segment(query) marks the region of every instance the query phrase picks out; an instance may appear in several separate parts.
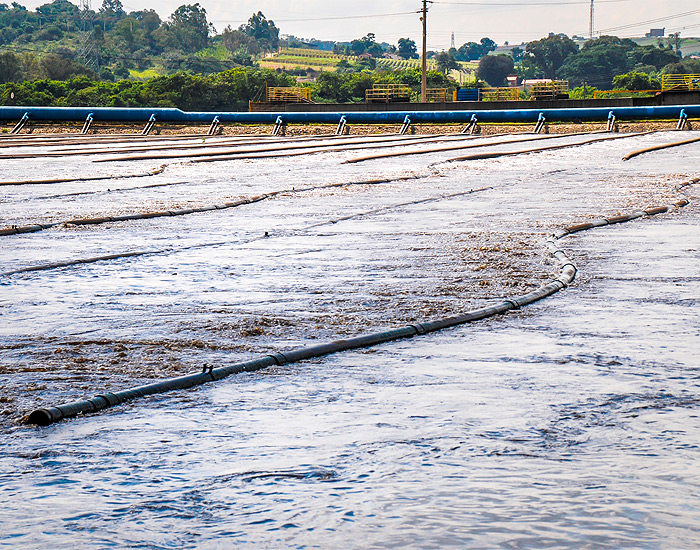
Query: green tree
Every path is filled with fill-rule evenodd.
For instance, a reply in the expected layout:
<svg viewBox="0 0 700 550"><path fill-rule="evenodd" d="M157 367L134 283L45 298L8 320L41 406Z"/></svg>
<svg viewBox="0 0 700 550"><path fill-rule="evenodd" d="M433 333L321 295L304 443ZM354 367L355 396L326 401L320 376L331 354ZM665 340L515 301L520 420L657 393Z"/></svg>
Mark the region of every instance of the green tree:
<svg viewBox="0 0 700 550"><path fill-rule="evenodd" d="M481 55L483 56L487 55L491 52L495 51L498 45L491 38L485 37L480 40L480 45Z"/></svg>
<svg viewBox="0 0 700 550"><path fill-rule="evenodd" d="M130 23L132 32L136 32L136 38L135 51L143 50L147 53L161 53L157 43L157 36L155 33L160 29L162 22L159 16L153 9L150 10L143 10L129 13L128 17L134 19L139 23L136 27Z"/></svg>
<svg viewBox="0 0 700 550"><path fill-rule="evenodd" d="M351 74L345 86L351 101L361 101L365 99L365 93L367 89L371 89L376 81L377 76L378 75L366 72Z"/></svg>
<svg viewBox="0 0 700 550"><path fill-rule="evenodd" d="M460 70L460 65L452 54L448 52L442 51L435 56L438 71L444 74L448 74L450 70Z"/></svg>
<svg viewBox="0 0 700 550"><path fill-rule="evenodd" d="M329 72L324 71L317 77L315 84L315 89L317 96L324 100L335 102L346 102L350 100L350 95L346 85L349 76L341 73Z"/></svg>
<svg viewBox="0 0 700 550"><path fill-rule="evenodd" d="M492 86L500 87L506 85L506 77L514 72L514 63L512 57L502 54L500 55L487 55L481 59L476 73L479 78L484 80Z"/></svg>
<svg viewBox="0 0 700 550"><path fill-rule="evenodd" d="M70 20L74 21L79 17L80 13L77 6L67 0L54 0L51 2L40 6L36 8L36 12L42 19L45 23L63 23L65 29L67 28Z"/></svg>
<svg viewBox="0 0 700 550"><path fill-rule="evenodd" d="M124 11L123 6L120 0L103 0L101 8L99 9L100 19L104 30L112 29L117 22L126 17L126 13Z"/></svg>
<svg viewBox="0 0 700 550"><path fill-rule="evenodd" d="M242 26L238 29L255 40L258 44L260 50L265 51L273 51L278 49L279 45L279 30L275 25L274 21L267 19L263 13L259 11L257 14L253 14L246 24Z"/></svg>
<svg viewBox="0 0 700 550"><path fill-rule="evenodd" d="M51 80L66 80L70 78L82 75L93 79L96 75L93 71L82 65L70 59L54 54L47 54L41 58L40 63L41 70L45 77Z"/></svg>
<svg viewBox="0 0 700 550"><path fill-rule="evenodd" d="M638 47L633 41L612 36L602 36L596 40L586 41L579 54L571 56L559 70L558 75L562 78L568 80L575 85L581 85L584 81L596 86L601 89L609 89L612 85L612 79L617 75L626 73L633 69L634 65L632 53Z"/></svg>
<svg viewBox="0 0 700 550"><path fill-rule="evenodd" d="M467 42L460 47L455 54L456 59L463 61L471 61L478 60L496 49L497 45L493 40L487 37L481 39L479 43L473 42Z"/></svg>
<svg viewBox="0 0 700 550"><path fill-rule="evenodd" d="M118 16L122 16L125 15L122 2L119 0L103 0L102 5L99 11L102 13L114 14Z"/></svg>
<svg viewBox="0 0 700 550"><path fill-rule="evenodd" d="M613 89L628 90L657 90L661 88L661 83L659 79L648 74L634 71L629 73L618 75L613 78Z"/></svg>
<svg viewBox="0 0 700 550"><path fill-rule="evenodd" d="M32 38L36 41L57 41L62 39L65 34L63 30L59 25L55 24L49 24L42 27L39 31L35 32Z"/></svg>
<svg viewBox="0 0 700 550"><path fill-rule="evenodd" d="M513 59L515 63L522 61L524 53L525 53L523 49L521 48L516 46L511 49L510 54Z"/></svg>
<svg viewBox="0 0 700 550"><path fill-rule="evenodd" d="M419 57L417 53L417 49L415 41L408 38L399 38L398 43L398 55L405 59L415 59Z"/></svg>
<svg viewBox="0 0 700 550"><path fill-rule="evenodd" d="M578 53L578 46L568 36L561 34L556 35L552 33L547 37L527 44L525 55L540 72L541 76L552 79L556 79L558 70L564 63L568 57Z"/></svg>
<svg viewBox="0 0 700 550"><path fill-rule="evenodd" d="M183 5L177 8L166 22L158 30L158 41L163 48L172 49L179 49L187 53L193 53L207 46L209 38L209 34L215 32L214 27L206 20L206 10L198 3L190 5Z"/></svg>
<svg viewBox="0 0 700 550"><path fill-rule="evenodd" d="M12 52L7 51L0 53L0 83L15 82L21 79L23 75L23 68L21 59L17 55Z"/></svg>
<svg viewBox="0 0 700 550"><path fill-rule="evenodd" d="M576 87L570 90L569 95L570 99L593 99L595 96L595 92L599 90L592 86L584 86Z"/></svg>
<svg viewBox="0 0 700 550"><path fill-rule="evenodd" d="M671 63L678 62L681 58L670 48L659 48L652 45L645 46L641 46L632 51L632 57L636 65L642 65L653 66L658 70Z"/></svg>
<svg viewBox="0 0 700 550"><path fill-rule="evenodd" d="M248 57L256 55L261 51L261 49L256 39L239 29L233 29L228 25L221 34L221 40L225 48L233 55L239 56L241 55L247 55Z"/></svg>
<svg viewBox="0 0 700 550"><path fill-rule="evenodd" d="M682 50L681 52L682 40L680 34L680 32L676 32L669 35L667 42L669 48L673 48L680 59L682 57Z"/></svg>
<svg viewBox="0 0 700 550"><path fill-rule="evenodd" d="M367 58L362 58L358 60L355 64L355 69L353 72L369 71L373 71L376 69L377 63L376 59L372 57Z"/></svg>
<svg viewBox="0 0 700 550"><path fill-rule="evenodd" d="M662 74L700 74L700 60L692 59L688 58L678 62L667 65L662 70Z"/></svg>
<svg viewBox="0 0 700 550"><path fill-rule="evenodd" d="M121 49L121 51L133 52L139 33L139 21L130 16L116 23L113 28L111 34L111 39L115 42L119 43L117 49Z"/></svg>
<svg viewBox="0 0 700 550"><path fill-rule="evenodd" d="M376 38L374 33L368 33L364 38L353 40L350 45L350 49L354 55L360 55L367 53L375 57L380 57L383 53L383 49L381 45L376 42Z"/></svg>
<svg viewBox="0 0 700 550"><path fill-rule="evenodd" d="M332 50L335 55L351 55L351 51L349 45L345 44L337 43L335 43Z"/></svg>

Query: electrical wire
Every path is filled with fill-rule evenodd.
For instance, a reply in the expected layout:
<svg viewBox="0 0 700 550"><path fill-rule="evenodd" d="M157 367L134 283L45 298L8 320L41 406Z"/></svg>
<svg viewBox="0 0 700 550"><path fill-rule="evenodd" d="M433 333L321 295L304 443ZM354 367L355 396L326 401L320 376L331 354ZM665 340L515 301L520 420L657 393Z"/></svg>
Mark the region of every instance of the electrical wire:
<svg viewBox="0 0 700 550"><path fill-rule="evenodd" d="M680 18L686 17L691 15L700 14L700 9L697 9L682 13L658 18L648 20L636 23L624 25L599 30L596 32L609 32L643 26L653 23L661 22L670 20Z"/></svg>
<svg viewBox="0 0 700 550"><path fill-rule="evenodd" d="M280 23L297 22L323 21L357 19L372 19L382 17L391 17L411 15L415 15L418 11L409 11L407 12L400 12L369 15L356 15L334 16L315 18L284 19L276 19L275 21ZM224 23L237 22L233 20L215 20L211 23Z"/></svg>

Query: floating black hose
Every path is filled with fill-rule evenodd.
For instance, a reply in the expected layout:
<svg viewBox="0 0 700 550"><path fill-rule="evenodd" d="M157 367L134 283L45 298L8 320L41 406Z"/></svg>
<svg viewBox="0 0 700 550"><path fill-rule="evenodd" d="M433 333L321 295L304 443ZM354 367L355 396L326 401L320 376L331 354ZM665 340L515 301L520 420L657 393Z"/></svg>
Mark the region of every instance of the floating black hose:
<svg viewBox="0 0 700 550"><path fill-rule="evenodd" d="M186 181L177 181L175 182L171 182L130 187L122 187L106 189L107 190L102 189L89 191L84 191L69 193L63 193L51 195L37 196L26 197L24 200L34 201L35 200L48 200L61 198L82 196L99 194L114 193L129 192L137 190L153 189L190 184Z"/></svg>
<svg viewBox="0 0 700 550"><path fill-rule="evenodd" d="M606 133L599 131L593 132L573 133L549 135L545 136L529 134L526 135L530 136L523 139L507 140L489 143L470 144L466 145L425 149L413 151L402 151L390 153L360 157L346 160L343 164L351 164L380 159L426 154L443 152L466 149L488 147L535 141L545 140L600 133ZM508 135L518 135L516 134L496 134L488 137L500 137Z"/></svg>
<svg viewBox="0 0 700 550"><path fill-rule="evenodd" d="M349 146L333 148L319 148L302 151L298 151L274 153L236 155L208 156L188 161L192 163L215 162L222 161L264 159L299 156L331 152L344 152L371 148L367 146L359 145L361 146ZM406 156L418 154L455 150L475 148L485 148L510 143L517 143L534 139L553 139L566 136L563 134L553 136L541 137L542 136L524 140L511 140L503 142L474 144L428 149L423 149L416 151L403 151L389 154L388 157L397 156ZM386 144L370 147L373 149L398 147L392 144ZM463 136L462 140L475 139L481 136ZM360 160L370 160L366 157ZM106 162L98 160L94 162Z"/></svg>
<svg viewBox="0 0 700 550"><path fill-rule="evenodd" d="M146 136L139 134L112 134L94 135L72 134L46 135L25 135L4 136L0 138L0 148L33 147L80 145L104 144L109 143L132 143L136 141L180 141L198 139L217 140L226 138L222 136L209 136L201 134L178 134L174 135ZM235 136L227 136L231 138Z"/></svg>
<svg viewBox="0 0 700 550"><path fill-rule="evenodd" d="M441 136L393 136L379 139L373 138L357 138L353 141L349 141L340 145L336 143L317 143L299 144L251 149L243 149L239 148L216 152L205 151L164 154L133 155L100 159L95 159L95 163L141 160L170 159L189 158L200 159L206 157L206 161L259 158L271 158L293 156L298 156L323 152L338 152L362 149L388 148L395 147L408 143L418 143L434 141L444 141L449 139L464 140L474 139L473 136L450 136L446 138ZM177 146L171 149L182 149Z"/></svg>
<svg viewBox="0 0 700 550"><path fill-rule="evenodd" d="M476 160L481 160L497 158L507 156L512 156L542 152L546 151L577 147L599 142L613 140L630 138L653 133L653 131L648 132L635 133L597 138L591 139L569 144L555 145L516 151L488 152L480 153L458 157L446 160L445 162L458 162Z"/></svg>
<svg viewBox="0 0 700 550"><path fill-rule="evenodd" d="M106 154L131 153L159 151L226 148L246 146L256 146L274 144L280 144L279 148L283 149L287 147L296 148L302 146L289 146L290 142L308 141L323 142L328 140L315 137L306 137L300 140L273 138L260 139L231 137L233 138L216 138L213 142L203 139L196 143L176 144L169 143L158 145L154 144L159 140L151 139L154 143L147 145L133 144L129 147L118 148L88 149L83 148L77 149L62 149L42 152L40 157L88 156ZM391 138L378 138L370 136L356 136L349 138L344 136L345 139L354 139L358 143L364 143L372 140L376 142L389 141L399 141L406 139L418 141L423 140L434 139L434 136L411 136L407 137L395 136ZM24 152L0 154L0 159L14 159L35 158L38 154L31 152ZM169 157L165 154L164 159Z"/></svg>
<svg viewBox="0 0 700 550"><path fill-rule="evenodd" d="M24 273L48 270L117 259L166 253L172 251L171 247L166 249L121 253L105 255L62 262L55 262L33 266L7 272L0 273L0 277ZM270 192L260 197L252 197L258 200L240 201L239 205L250 204L282 194L297 193L340 187L360 185L373 185L418 179L426 176L417 174L391 178L382 178L352 182L332 183L302 188L295 188ZM0 236L35 232L71 222L58 222L53 224L22 226L15 226L0 230ZM83 219L84 224L95 225L117 220L113 217ZM173 215L185 215L196 212L187 210L178 211L169 211L165 213L151 213L154 214ZM228 208L220 205L217 207L208 207L202 211L222 210ZM149 219L160 216L152 215L144 215L144 218L138 217L132 219ZM471 190L466 192L458 193L453 196L468 194L476 191ZM323 222L319 224L314 224L308 228L324 225L330 222ZM336 223L342 220L335 220L329 223ZM182 212L179 214L175 214L171 212ZM195 247L185 247L190 249Z"/></svg>
<svg viewBox="0 0 700 550"><path fill-rule="evenodd" d="M149 172L135 174L115 175L69 178L59 178L35 180L29 180L7 181L0 182L0 186L42 185L47 184L94 181L118 179L124 179L146 177L162 174L168 165L164 164L160 166L160 167Z"/></svg>
<svg viewBox="0 0 700 550"><path fill-rule="evenodd" d="M241 199L237 201L208 206L193 208L122 215L91 218L75 219L62 222L56 222L49 224L40 224L25 226L13 226L0 230L0 236L6 236L20 234L37 232L61 225L72 226L97 225L106 223L150 219L164 217L180 216L198 213L234 208L242 205L256 203L268 198L272 195L268 194Z"/></svg>
<svg viewBox="0 0 700 550"><path fill-rule="evenodd" d="M25 273L36 272L88 264L111 260L143 256L165 252L163 250L141 251L117 253L73 260L62 262L55 262L27 267L7 272L1 273L0 276L7 276Z"/></svg>
<svg viewBox="0 0 700 550"><path fill-rule="evenodd" d="M574 281L577 271L575 265L558 246L557 241L569 235L596 227L626 222L644 216L651 216L667 211L671 208L680 208L689 204L686 199L667 207L654 208L626 215L569 226L549 237L546 246L552 256L560 263L560 276L536 290L526 294L507 299L500 303L463 314L422 323L416 323L400 328L319 345L275 353L258 359L225 367L205 369L202 373L189 375L113 393L100 394L92 398L52 407L42 408L32 411L27 418L28 423L43 426L82 414L96 412L145 396L193 387L222 379L237 373L258 371L275 365L279 366L350 350L370 347L380 344L413 337L488 318L535 303L562 290ZM680 188L699 182L700 178L679 184Z"/></svg>
<svg viewBox="0 0 700 550"><path fill-rule="evenodd" d="M347 221L358 218L376 214L398 208L449 199L474 194L492 189L492 187L484 187L460 192L421 199L380 207L372 210L348 215L328 221L321 222L309 225L305 229L306 232L310 229L320 227L331 224L335 224L343 221Z"/></svg>
<svg viewBox="0 0 700 550"><path fill-rule="evenodd" d="M349 350L369 347L430 332L503 313L557 292L566 286L564 280L557 279L544 287L538 292L519 297L519 303L508 301L461 315L437 321L412 325L396 329L354 338L340 340L316 346L291 350L270 355L251 361L209 370L202 373L175 378L152 384L114 393L101 394L92 398L62 405L34 410L28 417L27 422L34 425L46 426L63 419L86 413L92 413L145 396L177 390L185 389L223 379L233 374L258 371L271 366L287 364ZM573 281L575 269L571 268L559 278Z"/></svg>
<svg viewBox="0 0 700 550"><path fill-rule="evenodd" d="M136 141L148 141L152 142L169 141L182 141L198 139L210 141L239 141L252 143L257 142L272 142L315 139L320 140L339 140L357 138L358 136L326 134L320 135L309 135L287 136L283 139L267 134L210 135L204 134L169 134L151 135L147 136L140 134L119 134L85 135L81 134L29 135L7 135L0 137L0 148L27 146L58 146L115 143L132 143ZM382 137L395 136L395 134L370 134L371 137Z"/></svg>
<svg viewBox="0 0 700 550"><path fill-rule="evenodd" d="M651 152L662 150L666 149L700 142L700 137L661 145L660 145L642 149L632 152L622 157L622 159L626 161L637 156Z"/></svg>

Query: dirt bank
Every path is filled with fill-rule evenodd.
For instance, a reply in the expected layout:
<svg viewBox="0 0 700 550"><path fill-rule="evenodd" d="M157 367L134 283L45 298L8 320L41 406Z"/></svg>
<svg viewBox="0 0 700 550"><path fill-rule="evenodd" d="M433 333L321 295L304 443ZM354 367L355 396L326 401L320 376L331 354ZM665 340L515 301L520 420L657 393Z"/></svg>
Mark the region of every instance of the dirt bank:
<svg viewBox="0 0 700 550"><path fill-rule="evenodd" d="M79 134L83 124L35 124L24 130L22 134L30 133L34 135L59 134ZM573 124L567 123L553 123L545 125L545 133L566 133L602 130L606 129L606 122ZM672 129L676 127L676 121L648 121L646 122L624 122L617 125L619 132L634 132ZM225 124L222 128L222 135L270 135L273 130L273 125L261 125ZM288 125L286 132L288 136L323 135L335 134L336 125L312 124L305 125ZM478 129L483 135L529 132L533 130L535 124L481 124ZM174 125L157 125L154 131L162 135L206 135L209 125L182 126ZM95 124L91 130L92 134L140 134L144 126L136 124ZM421 124L411 127L411 133L420 134L439 134L460 133L464 128L464 124ZM349 125L349 132L353 135L366 135L390 133L397 133L401 125ZM0 132L8 135L13 125L2 125Z"/></svg>

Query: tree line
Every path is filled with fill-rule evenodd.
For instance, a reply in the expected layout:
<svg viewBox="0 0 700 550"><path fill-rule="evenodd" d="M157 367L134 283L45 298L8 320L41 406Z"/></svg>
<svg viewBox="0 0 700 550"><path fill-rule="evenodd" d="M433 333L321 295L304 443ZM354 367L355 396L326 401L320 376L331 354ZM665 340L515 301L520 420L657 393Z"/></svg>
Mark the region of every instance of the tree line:
<svg viewBox="0 0 700 550"><path fill-rule="evenodd" d="M182 71L142 81L124 80L113 82L93 80L83 74L64 80L43 79L16 83L7 83L0 85L0 103L5 105L50 106L139 107L172 107L193 111L247 111L249 101L264 101L267 86L296 86L296 79L292 76L272 70L249 67L240 67L208 75L198 75ZM355 102L364 100L366 90L377 84L404 84L413 90L414 95L418 96L421 79L420 70L410 69L401 71L346 73L322 72L314 82L304 83L310 90L311 99L316 102ZM430 87L454 88L454 83L438 71L429 71L428 78Z"/></svg>
<svg viewBox="0 0 700 550"><path fill-rule="evenodd" d="M517 63L513 55L489 55L482 57L476 74L493 86L504 86L506 75L515 74L524 79L541 78L567 80L572 87L586 85L604 90L625 85L634 87L628 89L658 89L660 76L664 74L700 74L700 61L692 59L683 59L676 36L668 42L641 46L632 40L611 36L602 36L594 40L585 41L582 46L564 34L551 34L546 37L527 44L524 51L520 50Z"/></svg>
<svg viewBox="0 0 700 550"><path fill-rule="evenodd" d="M364 89L372 82L395 82L417 87L416 71L377 72L376 58L386 55L412 60L418 57L415 41L400 37L397 46L377 41L373 32L349 42L305 42L292 37L282 41L279 28L260 11L236 28L228 26L219 33L207 19L206 10L198 3L181 5L164 21L153 9L126 12L120 0L103 0L98 11L82 10L67 0L54 0L31 11L14 1L11 5L0 3L0 84L5 84L1 101L23 98L30 104L78 105L92 97L96 105L141 106L151 101L183 108L220 108L214 99L207 97L211 89L223 94L221 105L243 109L265 83L276 85L294 84L296 80L284 71L260 71L254 59L281 47L317 47L359 57L355 61L341 60L335 73L312 73L312 96L319 101L354 101L364 97ZM522 78L547 78L569 80L572 87L584 84L601 89L624 86L649 89L658 88L659 76L665 73L700 73L700 61L681 58L679 34L655 45L640 46L631 40L607 35L581 44L563 34L554 34L509 50L508 54L493 55L498 45L488 37L442 52L428 52L437 62L438 72L430 74L431 87L454 88L456 84L444 76L452 70L462 70L461 61L479 61L477 76L490 85L503 87L507 75L516 74ZM187 98L184 91L200 86L203 99ZM226 83L235 89L228 94L221 88ZM183 91L166 89L183 85Z"/></svg>
<svg viewBox="0 0 700 550"><path fill-rule="evenodd" d="M99 11L82 10L67 0L54 0L31 11L14 1L10 6L0 2L0 83L39 79L64 80L80 76L107 81L186 71L201 74L218 73L236 67L254 66L256 59L283 46L333 49L337 54L360 57L359 61L342 63L339 69L343 72L358 72L376 69L376 58L390 53L404 59L418 58L416 43L408 38L400 38L397 46L383 42L378 43L373 32L347 43L335 42L303 41L294 37L281 40L279 28L261 12L254 13L248 21L235 28L228 26L219 33L207 19L206 10L198 3L181 5L164 21L153 9L125 12L121 0L103 0Z"/></svg>
<svg viewBox="0 0 700 550"><path fill-rule="evenodd" d="M143 71L158 65L164 72L187 70L200 73L213 73L239 66L251 66L255 55L277 49L279 45L279 29L260 12L253 14L247 22L234 29L228 25L219 35L207 18L206 10L198 3L181 5L165 21L152 9L126 12L120 0L104 0L98 11L82 10L67 0L54 0L31 11L16 2L0 5L0 47L4 46L0 63L0 82L38 78L68 78L82 74L94 78L109 80L129 77L132 70ZM51 74L53 65L60 65L54 72L60 74Z"/></svg>

